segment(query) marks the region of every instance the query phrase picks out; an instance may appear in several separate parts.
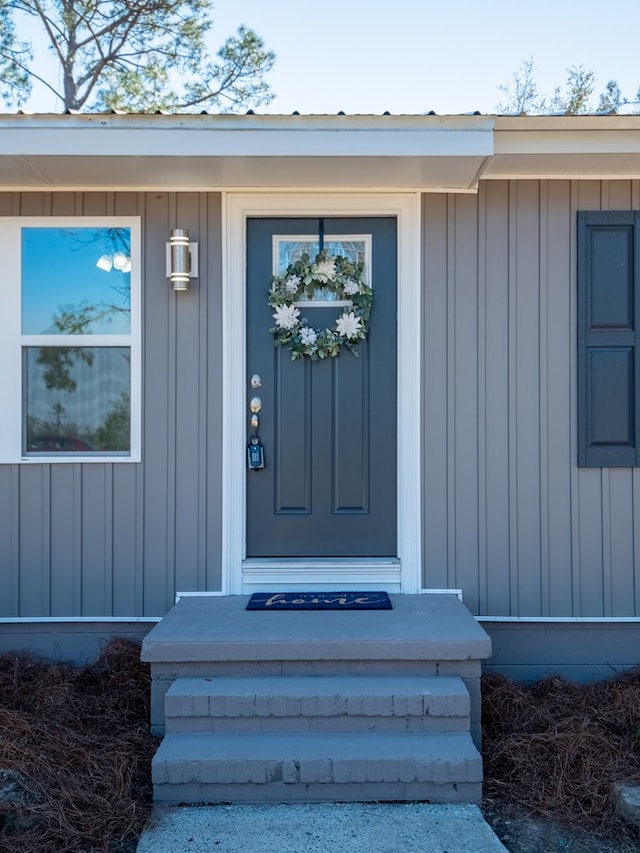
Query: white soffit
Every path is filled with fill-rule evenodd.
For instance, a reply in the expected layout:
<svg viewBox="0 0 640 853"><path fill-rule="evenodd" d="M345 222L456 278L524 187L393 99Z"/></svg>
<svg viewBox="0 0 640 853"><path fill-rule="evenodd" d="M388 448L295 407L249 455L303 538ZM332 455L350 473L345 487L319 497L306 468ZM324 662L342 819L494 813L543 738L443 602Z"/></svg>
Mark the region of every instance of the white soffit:
<svg viewBox="0 0 640 853"><path fill-rule="evenodd" d="M389 188L434 191L475 191L480 179L619 179L640 177L640 116L609 115L589 116L353 116L103 115L4 115L0 115L0 190L196 190L273 188L284 189L372 189Z"/></svg>
<svg viewBox="0 0 640 853"><path fill-rule="evenodd" d="M407 188L473 190L493 148L493 117L479 116L174 116L106 115L16 116L0 115L0 189L198 189L270 187L304 188L315 187L374 188L384 186Z"/></svg>
<svg viewBox="0 0 640 853"><path fill-rule="evenodd" d="M483 174L484 179L529 178L568 179L627 179L640 177L640 116L595 115L591 116L538 116L496 117L494 137L494 153Z"/></svg>
<svg viewBox="0 0 640 853"><path fill-rule="evenodd" d="M225 188L359 188L393 187L410 189L467 191L476 187L478 175L486 161L485 157L452 158L448 157L281 157L127 157L97 156L4 158L0 154L0 188L19 190L83 190L138 190L153 189L176 190L213 190Z"/></svg>

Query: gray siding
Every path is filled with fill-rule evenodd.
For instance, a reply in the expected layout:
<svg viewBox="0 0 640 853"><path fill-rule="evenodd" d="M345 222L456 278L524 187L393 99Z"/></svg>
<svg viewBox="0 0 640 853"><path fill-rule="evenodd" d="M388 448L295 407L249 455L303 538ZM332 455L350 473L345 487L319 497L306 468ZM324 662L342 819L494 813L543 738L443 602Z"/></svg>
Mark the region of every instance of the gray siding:
<svg viewBox="0 0 640 853"><path fill-rule="evenodd" d="M221 395L221 218L219 194L106 193L0 194L0 215L138 215L142 217L143 272L143 464L0 465L0 617L61 616L160 616L172 605L176 589L220 589ZM200 275L188 294L172 294L165 273L165 245L171 227L187 227L200 249Z"/></svg>
<svg viewBox="0 0 640 853"><path fill-rule="evenodd" d="M82 666L96 659L109 641L115 638L124 638L141 644L143 639L156 624L156 620L140 618L136 621L128 620L110 620L106 622L99 619L72 623L59 620L40 622L30 621L0 623L0 655L16 652L21 653L28 652L41 657L58 661L66 661L78 666Z"/></svg>
<svg viewBox="0 0 640 853"><path fill-rule="evenodd" d="M577 682L590 683L611 677L638 666L638 623L634 621L620 622L606 620L601 622L575 621L534 622L520 621L513 622L485 621L480 617L480 623L490 637L492 644L492 657L483 664L483 670L502 674L519 682L534 682L543 677L558 676Z"/></svg>
<svg viewBox="0 0 640 853"><path fill-rule="evenodd" d="M463 589L465 603L478 615L640 617L640 469L577 469L576 402L576 212L580 209L640 209L640 182L485 182L477 195L424 195L423 211L424 587ZM219 194L115 193L0 193L0 215L141 215L143 226L143 463L0 466L0 617L162 616L172 604L176 590L219 590L221 586L221 216ZM165 245L170 227L187 227L200 245L200 276L188 294L172 294L165 276Z"/></svg>
<svg viewBox="0 0 640 853"><path fill-rule="evenodd" d="M576 407L576 212L580 209L639 209L640 182L519 181L483 183L479 195L424 195L423 256L425 477L424 482L424 586L432 588L463 588L465 603L479 615L640 617L640 469L578 469Z"/></svg>

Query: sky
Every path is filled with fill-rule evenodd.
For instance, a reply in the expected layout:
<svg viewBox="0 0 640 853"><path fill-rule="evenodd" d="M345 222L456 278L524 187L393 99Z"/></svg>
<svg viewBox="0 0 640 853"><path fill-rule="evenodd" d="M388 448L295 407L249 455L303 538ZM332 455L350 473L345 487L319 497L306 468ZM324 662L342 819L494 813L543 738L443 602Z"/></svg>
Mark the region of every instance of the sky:
<svg viewBox="0 0 640 853"><path fill-rule="evenodd" d="M215 0L211 41L212 53L243 23L254 30L277 55L275 70L268 77L276 98L259 112L288 114L296 110L302 113L421 113L433 110L437 113L496 112L501 95L498 85L508 83L525 60L533 59L539 90L547 95L566 80L569 66L582 65L596 73L598 95L610 79L617 80L628 99L635 100L640 81L638 41L640 33L640 0L530 0L350 0ZM24 107L41 112L60 112L61 106L53 97L39 92Z"/></svg>

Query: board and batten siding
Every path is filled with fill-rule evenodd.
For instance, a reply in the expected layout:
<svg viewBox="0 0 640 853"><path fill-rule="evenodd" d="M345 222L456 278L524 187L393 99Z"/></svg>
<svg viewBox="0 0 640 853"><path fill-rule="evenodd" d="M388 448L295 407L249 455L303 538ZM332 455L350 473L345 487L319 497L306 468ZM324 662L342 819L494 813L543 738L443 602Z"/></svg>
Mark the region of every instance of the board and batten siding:
<svg viewBox="0 0 640 853"><path fill-rule="evenodd" d="M423 497L424 587L463 589L465 603L477 614L532 617L640 617L640 468L577 468L576 317L576 223L578 210L640 210L640 181L545 181L483 182L478 195L425 195L423 199L423 410L424 484Z"/></svg>
<svg viewBox="0 0 640 853"><path fill-rule="evenodd" d="M479 194L426 194L423 198L423 412L415 431L423 449L423 581L426 588L462 588L466 605L480 616L621 617L640 616L640 469L577 468L576 375L576 218L577 210L640 210L640 181L531 181L482 183ZM161 616L172 606L175 591L221 589L222 366L221 361L221 198L217 193L29 193L0 193L0 216L137 215L142 217L143 278L143 463L0 465L0 617ZM199 244L199 277L188 294L173 294L165 274L165 245L171 227L185 227Z"/></svg>
<svg viewBox="0 0 640 853"><path fill-rule="evenodd" d="M221 363L221 199L219 194L124 193L0 193L0 216L142 216L143 310L143 463L38 464L0 465L0 617L161 616L172 606L176 589L220 589L222 376ZM188 294L173 294L166 277L165 245L172 227L188 228L192 240L199 242L199 275Z"/></svg>

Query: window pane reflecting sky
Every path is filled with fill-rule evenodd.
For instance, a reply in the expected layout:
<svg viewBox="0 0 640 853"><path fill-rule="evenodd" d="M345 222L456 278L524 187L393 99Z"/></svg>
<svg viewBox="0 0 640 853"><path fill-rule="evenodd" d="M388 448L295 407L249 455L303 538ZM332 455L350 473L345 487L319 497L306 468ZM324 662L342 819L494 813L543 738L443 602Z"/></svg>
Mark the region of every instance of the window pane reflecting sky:
<svg viewBox="0 0 640 853"><path fill-rule="evenodd" d="M24 227L22 231L22 334L128 334L130 330L130 228L55 227Z"/></svg>

